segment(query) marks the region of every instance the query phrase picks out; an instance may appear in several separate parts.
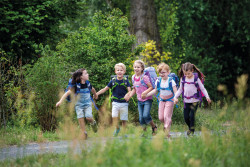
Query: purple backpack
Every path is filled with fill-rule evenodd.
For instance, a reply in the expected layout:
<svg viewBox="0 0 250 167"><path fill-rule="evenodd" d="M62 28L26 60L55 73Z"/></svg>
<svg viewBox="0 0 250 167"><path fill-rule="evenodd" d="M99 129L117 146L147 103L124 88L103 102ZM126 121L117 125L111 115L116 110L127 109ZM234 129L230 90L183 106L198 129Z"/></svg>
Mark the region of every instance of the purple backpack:
<svg viewBox="0 0 250 167"><path fill-rule="evenodd" d="M181 82L183 90L182 92L182 96L183 100L184 98L189 99L191 98L200 99L198 100L202 102L202 98L204 95L200 89L199 87L198 80L199 76L198 78L198 73L193 73L194 75L194 82L186 82L185 79L187 77L183 76L182 78L182 82ZM190 96L186 97L188 96L184 96L184 84L193 84L195 85L197 89L197 93L193 94L195 95ZM204 83L204 81L202 78L201 82ZM201 102L200 105L201 107Z"/></svg>

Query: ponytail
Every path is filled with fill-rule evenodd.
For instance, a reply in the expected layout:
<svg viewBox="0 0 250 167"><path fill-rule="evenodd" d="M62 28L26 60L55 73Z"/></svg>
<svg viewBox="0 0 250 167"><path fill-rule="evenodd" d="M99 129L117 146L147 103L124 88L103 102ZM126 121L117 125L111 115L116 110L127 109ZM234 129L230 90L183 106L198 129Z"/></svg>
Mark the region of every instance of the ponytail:
<svg viewBox="0 0 250 167"><path fill-rule="evenodd" d="M198 76L200 80L204 80L205 78L205 77L201 72L195 65L190 63L191 62L187 62L184 64L182 64L180 71L179 69L179 74L180 78L184 76L184 72L182 71L189 71L187 70L193 71L198 73Z"/></svg>

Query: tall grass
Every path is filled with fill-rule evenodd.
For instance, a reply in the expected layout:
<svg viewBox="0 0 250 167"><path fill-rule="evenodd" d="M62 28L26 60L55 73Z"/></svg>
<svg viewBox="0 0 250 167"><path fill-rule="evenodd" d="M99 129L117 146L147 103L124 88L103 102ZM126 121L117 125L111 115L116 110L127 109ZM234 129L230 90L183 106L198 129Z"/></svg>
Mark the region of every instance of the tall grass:
<svg viewBox="0 0 250 167"><path fill-rule="evenodd" d="M108 111L99 114L102 119L97 134L88 129L90 137L99 137L100 141L92 144L90 149L83 149L81 153L74 153L75 145L70 149L68 154L50 154L30 156L22 159L12 160L7 160L0 162L0 166L89 166L125 166L136 167L141 166L145 167L150 166L193 166L197 167L202 166L238 166L242 167L250 165L250 143L250 124L249 120L250 116L250 103L249 99L243 98L239 98L226 103L222 108L218 108L217 104L206 110L198 110L197 115L197 124L199 130L201 130L201 136L196 136L186 137L182 136L177 138L167 139L160 127L157 136L151 137L149 128L147 137L140 137L141 133L141 128L130 123L125 131L123 128L118 138L112 138L113 127L107 126L110 122L103 122L108 116ZM61 139L76 140L83 142L80 136L79 128L76 122L72 121L73 110L68 113L60 125L60 128L55 132ZM186 126L184 125L173 124L172 131L184 131ZM86 142L90 141L95 138L89 138ZM129 134L129 137L123 137L125 134Z"/></svg>

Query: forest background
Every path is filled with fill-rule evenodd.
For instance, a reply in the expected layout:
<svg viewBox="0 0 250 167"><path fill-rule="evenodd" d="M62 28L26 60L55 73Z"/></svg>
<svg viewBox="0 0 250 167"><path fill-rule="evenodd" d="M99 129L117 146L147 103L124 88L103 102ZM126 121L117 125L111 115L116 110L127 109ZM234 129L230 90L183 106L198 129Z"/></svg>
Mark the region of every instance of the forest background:
<svg viewBox="0 0 250 167"><path fill-rule="evenodd" d="M90 75L90 81L97 91L106 86L110 79L110 75L114 74L114 64L121 62L126 63L128 73L131 77L133 61L139 58L143 59L149 66L156 66L160 61L169 64L173 72L177 73L182 63L188 61L196 65L206 76L205 86L214 102L221 101L231 101L236 95L234 87L238 76L249 73L250 33L249 10L250 4L248 0L237 1L233 0L214 0L210 1L200 0L132 0L128 1L122 0L64 0L38 0L28 1L22 0L16 1L2 0L0 12L1 16L0 23L0 55L0 122L1 128L6 126L39 127L44 131L57 129L60 117L56 116L56 109L55 105L67 84L71 72L83 67L87 69ZM132 117L130 122L138 122L135 114L136 108L131 102L130 109ZM101 96L97 104L101 107L107 97ZM183 117L180 115L175 118L183 121ZM245 94L249 97L249 88ZM152 115L157 118L155 111ZM98 115L95 116L98 121Z"/></svg>

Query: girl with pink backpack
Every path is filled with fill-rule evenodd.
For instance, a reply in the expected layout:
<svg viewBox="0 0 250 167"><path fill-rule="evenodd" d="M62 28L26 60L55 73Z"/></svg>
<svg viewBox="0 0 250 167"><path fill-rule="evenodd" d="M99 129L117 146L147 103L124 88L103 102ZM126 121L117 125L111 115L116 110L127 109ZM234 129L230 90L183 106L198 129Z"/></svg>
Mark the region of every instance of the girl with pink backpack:
<svg viewBox="0 0 250 167"><path fill-rule="evenodd" d="M188 126L189 130L187 131L187 135L193 134L195 130L195 115L198 105L202 100L202 93L206 98L209 104L211 101L206 89L205 88L202 82L203 81L205 76L203 75L197 67L189 62L188 62L184 64L183 64L179 72L179 75L181 79L180 83L181 81L180 87L175 95L174 100L175 105L178 101L178 97L182 94L182 96L184 104L184 117L185 121Z"/></svg>

